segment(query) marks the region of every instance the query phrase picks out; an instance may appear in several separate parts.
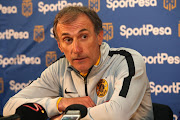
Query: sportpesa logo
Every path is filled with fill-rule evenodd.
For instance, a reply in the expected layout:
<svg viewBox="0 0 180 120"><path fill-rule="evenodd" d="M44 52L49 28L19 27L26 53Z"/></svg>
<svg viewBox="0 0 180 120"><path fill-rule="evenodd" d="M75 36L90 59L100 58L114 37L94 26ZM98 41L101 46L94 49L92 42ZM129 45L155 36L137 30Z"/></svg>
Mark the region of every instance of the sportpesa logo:
<svg viewBox="0 0 180 120"><path fill-rule="evenodd" d="M54 3L49 4L45 4L43 1L39 1L38 6L38 8L39 6L38 11L43 13L44 14L45 14L50 11L50 12L59 11L65 7L68 6L72 5L73 6L83 6L83 4L84 3L80 2L75 3L77 2L69 3L65 0L61 0L61 1L56 2L58 3L52 4Z"/></svg>
<svg viewBox="0 0 180 120"><path fill-rule="evenodd" d="M28 83L16 83L15 80L10 80L9 85L10 83L10 90L14 91L16 93L20 90L21 90L29 85L32 81L30 79Z"/></svg>
<svg viewBox="0 0 180 120"><path fill-rule="evenodd" d="M4 56L0 54L0 67L1 65L3 69L4 68L9 65L20 65L24 64L29 65L37 65L41 64L41 59L38 57L27 57L27 56L22 54L20 55L15 55L17 56L13 58L13 57L8 58L6 57L2 57Z"/></svg>
<svg viewBox="0 0 180 120"><path fill-rule="evenodd" d="M160 93L172 93L179 94L180 88L180 82L172 82L172 85L159 85L158 83L156 86L154 82L150 82L151 93L154 93L156 96Z"/></svg>
<svg viewBox="0 0 180 120"><path fill-rule="evenodd" d="M173 64L180 64L180 57L178 56L170 56L166 53L157 53L157 55L155 56L147 56L149 57L143 56L143 58L145 62L145 63L152 64L166 64L164 63Z"/></svg>
<svg viewBox="0 0 180 120"><path fill-rule="evenodd" d="M12 29L7 29L3 32L0 32L0 40L4 40L7 39L7 40L14 39L29 39L29 33L26 31L16 31Z"/></svg>
<svg viewBox="0 0 180 120"><path fill-rule="evenodd" d="M145 36L149 36L150 34L151 33L156 36L157 35L172 35L172 29L169 27L156 27L151 24L143 24L142 27L138 28L137 27L133 28L127 28L127 26L123 25L120 26L120 34L121 36L125 36L127 40L130 36L140 36L144 35Z"/></svg>
<svg viewBox="0 0 180 120"><path fill-rule="evenodd" d="M88 2L89 8L92 8L94 11L99 12L100 10L100 0L89 0L89 4Z"/></svg>
<svg viewBox="0 0 180 120"><path fill-rule="evenodd" d="M4 92L4 83L3 78L0 78L0 94Z"/></svg>
<svg viewBox="0 0 180 120"><path fill-rule="evenodd" d="M5 14L16 14L17 12L17 7L15 6L3 6L1 3L0 6L0 13Z"/></svg>
<svg viewBox="0 0 180 120"><path fill-rule="evenodd" d="M103 27L104 33L103 39L107 41L111 40L113 37L113 32L114 34L113 30L113 26L112 23L103 23Z"/></svg>
<svg viewBox="0 0 180 120"><path fill-rule="evenodd" d="M175 7L176 9L176 0L163 0L163 7L168 10L170 11L174 9Z"/></svg>
<svg viewBox="0 0 180 120"><path fill-rule="evenodd" d="M57 60L57 56L56 51L47 51L46 56L46 65L47 67L51 65L51 64Z"/></svg>
<svg viewBox="0 0 180 120"><path fill-rule="evenodd" d="M115 11L116 8L126 8L130 7L133 8L137 6L142 7L153 7L157 6L157 0L106 0L107 4L107 6L106 4L107 8L112 9L112 11Z"/></svg>
<svg viewBox="0 0 180 120"><path fill-rule="evenodd" d="M53 29L52 27L50 30L50 37L53 38L54 38Z"/></svg>

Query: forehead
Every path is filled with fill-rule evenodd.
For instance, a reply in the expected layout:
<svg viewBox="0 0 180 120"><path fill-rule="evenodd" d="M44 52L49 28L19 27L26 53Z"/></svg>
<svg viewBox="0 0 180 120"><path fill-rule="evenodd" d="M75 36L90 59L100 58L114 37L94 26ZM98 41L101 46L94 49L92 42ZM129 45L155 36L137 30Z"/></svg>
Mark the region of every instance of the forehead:
<svg viewBox="0 0 180 120"><path fill-rule="evenodd" d="M86 19L87 19L91 20L90 19L88 15L84 13L79 13L70 11L72 12L64 14L60 19L59 17L58 23L63 24L69 24L76 20L77 18L82 17Z"/></svg>
<svg viewBox="0 0 180 120"><path fill-rule="evenodd" d="M83 14L81 14L77 16L76 19L70 22L64 22L64 18L60 19L58 24L57 25L57 31L60 32L75 31L79 30L80 29L94 29L94 25L93 24L87 15Z"/></svg>

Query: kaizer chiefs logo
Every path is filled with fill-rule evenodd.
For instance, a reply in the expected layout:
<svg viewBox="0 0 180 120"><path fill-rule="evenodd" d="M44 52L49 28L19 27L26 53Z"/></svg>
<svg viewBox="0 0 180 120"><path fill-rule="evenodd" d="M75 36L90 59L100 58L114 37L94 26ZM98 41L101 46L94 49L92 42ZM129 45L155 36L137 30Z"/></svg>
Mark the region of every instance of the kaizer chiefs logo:
<svg viewBox="0 0 180 120"><path fill-rule="evenodd" d="M112 23L103 23L104 34L103 39L107 41L111 40L113 37L113 27Z"/></svg>
<svg viewBox="0 0 180 120"><path fill-rule="evenodd" d="M104 79L102 79L98 82L97 86L96 91L98 97L103 97L107 94L108 88L108 84L106 80Z"/></svg>
<svg viewBox="0 0 180 120"><path fill-rule="evenodd" d="M44 32L44 28L43 25L38 25L34 27L34 40L37 42L42 42L45 38Z"/></svg>
<svg viewBox="0 0 180 120"><path fill-rule="evenodd" d="M89 1L88 5L89 3L89 8L92 8L95 12L99 12L100 10L100 0L89 0Z"/></svg>
<svg viewBox="0 0 180 120"><path fill-rule="evenodd" d="M2 78L0 78L0 94L4 92L4 82Z"/></svg>
<svg viewBox="0 0 180 120"><path fill-rule="evenodd" d="M163 3L164 8L170 11L174 9L175 7L176 9L176 0L164 0Z"/></svg>
<svg viewBox="0 0 180 120"><path fill-rule="evenodd" d="M22 15L25 15L23 16L28 17L32 15L33 11L33 5L31 1L32 0L23 0L22 5Z"/></svg>
<svg viewBox="0 0 180 120"><path fill-rule="evenodd" d="M47 67L51 65L51 64L57 60L57 56L56 51L48 51L46 54L46 65Z"/></svg>

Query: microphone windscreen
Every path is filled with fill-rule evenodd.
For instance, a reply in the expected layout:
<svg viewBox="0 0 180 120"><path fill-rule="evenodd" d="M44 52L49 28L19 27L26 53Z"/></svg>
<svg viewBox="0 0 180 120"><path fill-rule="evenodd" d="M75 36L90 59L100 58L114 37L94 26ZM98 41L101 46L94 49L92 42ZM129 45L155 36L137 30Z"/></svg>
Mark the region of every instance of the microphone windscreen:
<svg viewBox="0 0 180 120"><path fill-rule="evenodd" d="M79 110L81 115L81 118L85 117L87 114L87 109L84 105L78 104L73 104L69 106L65 109L65 113L69 110Z"/></svg>
<svg viewBox="0 0 180 120"><path fill-rule="evenodd" d="M22 105L16 109L16 114L18 114L21 118L21 120L47 120L48 117L46 112L44 108L40 105L36 103L27 103Z"/></svg>

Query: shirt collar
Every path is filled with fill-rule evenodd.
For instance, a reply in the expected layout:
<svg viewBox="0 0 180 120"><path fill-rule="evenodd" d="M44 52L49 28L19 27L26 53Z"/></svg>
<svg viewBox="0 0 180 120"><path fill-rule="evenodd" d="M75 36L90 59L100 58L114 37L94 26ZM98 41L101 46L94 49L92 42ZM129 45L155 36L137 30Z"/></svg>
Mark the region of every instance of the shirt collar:
<svg viewBox="0 0 180 120"><path fill-rule="evenodd" d="M100 61L101 55L99 55L99 57L95 65L97 66L98 65ZM80 73L80 75L82 75L84 77L88 76L87 75L87 73Z"/></svg>

